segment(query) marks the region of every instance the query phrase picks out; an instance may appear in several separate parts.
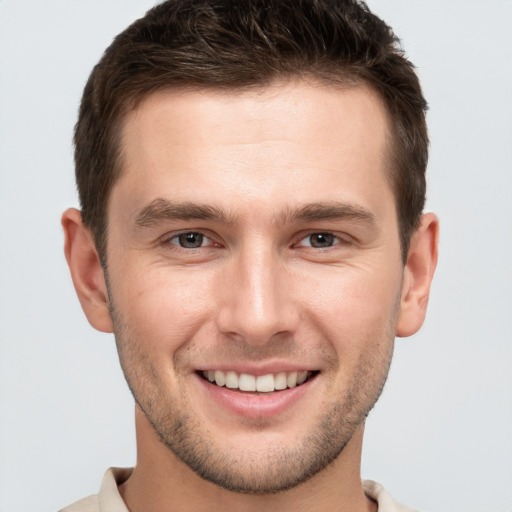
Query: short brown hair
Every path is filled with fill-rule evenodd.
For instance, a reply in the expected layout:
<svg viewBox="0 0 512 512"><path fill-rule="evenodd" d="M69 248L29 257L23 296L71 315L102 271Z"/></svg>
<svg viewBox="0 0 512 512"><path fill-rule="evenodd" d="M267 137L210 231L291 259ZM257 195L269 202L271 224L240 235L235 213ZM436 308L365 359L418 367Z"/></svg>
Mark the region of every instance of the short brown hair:
<svg viewBox="0 0 512 512"><path fill-rule="evenodd" d="M74 136L76 176L84 223L92 232L100 256L105 262L107 231L107 203L111 189L122 168L120 133L125 114L150 93L160 90L178 88L240 89L265 86L278 79L306 78L332 84L368 84L378 93L386 105L392 130L391 181L396 200L402 252L405 262L411 234L418 227L425 200L425 173L428 156L428 137L425 118L426 105L413 65L405 58L399 41L388 25L371 13L364 2L356 0L169 0L156 6L117 36L93 70L85 87Z"/></svg>

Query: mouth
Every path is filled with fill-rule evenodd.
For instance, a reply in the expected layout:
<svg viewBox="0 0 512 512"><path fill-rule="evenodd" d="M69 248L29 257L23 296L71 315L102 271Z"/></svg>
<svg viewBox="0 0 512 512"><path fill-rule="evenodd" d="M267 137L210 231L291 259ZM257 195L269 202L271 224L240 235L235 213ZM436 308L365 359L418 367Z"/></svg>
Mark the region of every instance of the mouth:
<svg viewBox="0 0 512 512"><path fill-rule="evenodd" d="M258 376L246 373L239 373L235 371L207 370L209 371L198 371L199 376L210 383L219 387L225 387L232 390L251 393L272 393L294 388L302 385L316 376L320 372L316 371L296 371L272 373Z"/></svg>

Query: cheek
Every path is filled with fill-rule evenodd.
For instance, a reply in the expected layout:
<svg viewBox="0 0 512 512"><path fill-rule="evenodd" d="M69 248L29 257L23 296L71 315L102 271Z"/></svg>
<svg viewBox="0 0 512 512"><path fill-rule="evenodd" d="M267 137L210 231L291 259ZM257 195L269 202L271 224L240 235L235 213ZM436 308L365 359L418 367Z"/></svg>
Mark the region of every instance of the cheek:
<svg viewBox="0 0 512 512"><path fill-rule="evenodd" d="M131 278L121 278L117 280L118 287L112 282L112 292L116 310L122 318L124 329L129 332L131 339L138 343L143 343L146 351L150 348L154 351L172 353L189 341L211 316L211 310L208 278L192 269L186 269L181 272L170 272L169 268L162 267L142 273L126 270L122 274Z"/></svg>
<svg viewBox="0 0 512 512"><path fill-rule="evenodd" d="M310 312L313 321L340 350L360 352L362 346L376 343L393 336L393 329L396 321L401 279L400 271L388 267L386 272L376 272L372 269L366 268L337 269L332 273L327 287L309 287L319 293L314 294L310 292Z"/></svg>

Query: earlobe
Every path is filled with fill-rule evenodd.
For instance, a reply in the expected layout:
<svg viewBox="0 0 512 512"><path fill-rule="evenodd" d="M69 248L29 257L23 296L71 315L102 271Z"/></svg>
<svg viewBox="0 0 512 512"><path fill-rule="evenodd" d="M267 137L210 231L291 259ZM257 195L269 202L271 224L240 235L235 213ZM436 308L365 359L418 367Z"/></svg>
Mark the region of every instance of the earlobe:
<svg viewBox="0 0 512 512"><path fill-rule="evenodd" d="M437 263L439 236L439 222L435 214L429 213L422 216L420 226L412 236L406 264L405 266L400 305L400 312L396 330L396 335L400 337L406 337L418 332L425 318L431 284Z"/></svg>
<svg viewBox="0 0 512 512"><path fill-rule="evenodd" d="M102 332L113 332L108 303L108 293L104 274L90 230L83 224L80 211L72 208L64 212L61 219L65 237L65 255L71 274L74 286L83 310L88 320L93 327Z"/></svg>

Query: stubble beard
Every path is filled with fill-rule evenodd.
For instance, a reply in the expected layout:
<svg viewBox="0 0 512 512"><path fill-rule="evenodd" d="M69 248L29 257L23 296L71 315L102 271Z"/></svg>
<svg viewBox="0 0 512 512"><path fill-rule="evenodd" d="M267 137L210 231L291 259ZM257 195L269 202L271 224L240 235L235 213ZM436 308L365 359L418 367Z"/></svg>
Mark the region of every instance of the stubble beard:
<svg viewBox="0 0 512 512"><path fill-rule="evenodd" d="M389 331L380 342L379 346L388 348L377 356L373 354L363 354L350 384L339 401L332 404L318 419L307 435L293 447L270 445L264 453L247 447L247 451L235 450L227 451L218 446L204 425L180 405L180 397L171 396L160 378L156 369L142 349L142 343L132 338L127 332L126 325L116 313L110 300L111 313L120 361L126 380L136 402L143 412L160 440L171 452L202 478L230 491L251 494L272 494L288 490L306 481L324 469L338 458L358 427L362 425L379 397L386 381L392 357L395 319L390 324ZM266 428L263 422L255 427L255 435Z"/></svg>

